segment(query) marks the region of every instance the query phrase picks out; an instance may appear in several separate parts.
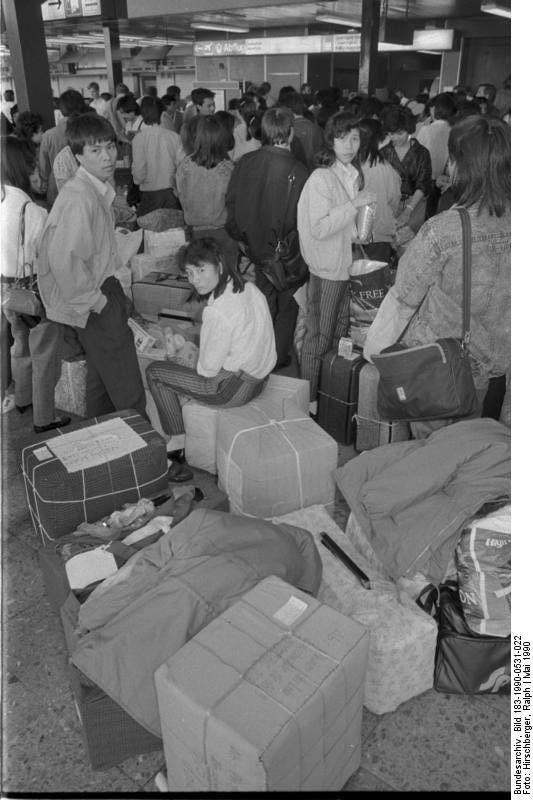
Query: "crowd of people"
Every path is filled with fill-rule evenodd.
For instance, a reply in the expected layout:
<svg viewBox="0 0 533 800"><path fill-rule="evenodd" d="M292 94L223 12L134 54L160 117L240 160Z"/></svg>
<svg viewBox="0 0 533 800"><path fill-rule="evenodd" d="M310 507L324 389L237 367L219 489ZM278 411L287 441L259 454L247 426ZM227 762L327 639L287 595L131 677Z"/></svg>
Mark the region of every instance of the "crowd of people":
<svg viewBox="0 0 533 800"><path fill-rule="evenodd" d="M316 401L321 357L349 333L348 286L355 248L362 244L369 257L389 261L397 276L368 333L366 358L396 340L406 326L410 343L460 333L461 229L455 205L465 205L472 219L472 338L470 351L480 397L480 413L499 402L486 404L494 382L509 374L510 360L510 78L499 92L491 84L410 98L398 89L387 102L331 87L315 91L308 85L282 87L276 99L268 82L250 88L218 110L212 90L196 87L184 103L175 85L159 98L154 86L137 99L123 83L109 96L92 81L88 98L69 88L58 97L56 125L46 131L38 114L16 111L13 94L5 91L2 109L2 281L8 285L21 279L21 263L34 262L43 309L39 320L4 312L12 331L11 359L15 406L23 413L32 406L36 432L68 424L68 417L57 417L52 400L63 335L73 336L86 356L88 413L92 416L130 407L144 413L145 400L132 336L127 324L130 305L115 275L118 266L114 232L114 174L118 151L132 163L128 201L139 217L158 209L182 209L189 243L183 255L184 270L198 295L206 299L197 370L170 363L149 368L149 383L167 435L183 432L178 395L189 394L220 405L244 403L257 392L270 371L290 364L299 307L305 308L307 318L298 374L310 382L312 401ZM268 267L280 245L289 243L305 263L308 273L297 286L281 287L273 283ZM362 240L357 222L359 209L371 206L374 218L371 236ZM21 254L20 228L25 222L26 238ZM6 408L8 379L4 378L2 389Z"/></svg>

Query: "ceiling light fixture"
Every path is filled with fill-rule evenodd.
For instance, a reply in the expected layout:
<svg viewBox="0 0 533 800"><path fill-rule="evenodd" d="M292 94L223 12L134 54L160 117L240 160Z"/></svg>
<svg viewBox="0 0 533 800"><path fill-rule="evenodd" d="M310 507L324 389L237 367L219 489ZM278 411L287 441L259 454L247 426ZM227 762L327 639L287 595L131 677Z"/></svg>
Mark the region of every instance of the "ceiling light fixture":
<svg viewBox="0 0 533 800"><path fill-rule="evenodd" d="M335 24L346 26L350 28L361 28L361 23L353 20L346 17L338 17L333 15L321 14L317 14L315 17L315 22L319 22Z"/></svg>
<svg viewBox="0 0 533 800"><path fill-rule="evenodd" d="M245 33L250 31L249 26L245 25L238 25L222 23L208 22L197 21L189 24L192 29L205 30L210 30L237 33Z"/></svg>
<svg viewBox="0 0 533 800"><path fill-rule="evenodd" d="M487 13L499 16L510 19L511 17L511 11L510 7L498 2L486 2L481 4L481 11Z"/></svg>

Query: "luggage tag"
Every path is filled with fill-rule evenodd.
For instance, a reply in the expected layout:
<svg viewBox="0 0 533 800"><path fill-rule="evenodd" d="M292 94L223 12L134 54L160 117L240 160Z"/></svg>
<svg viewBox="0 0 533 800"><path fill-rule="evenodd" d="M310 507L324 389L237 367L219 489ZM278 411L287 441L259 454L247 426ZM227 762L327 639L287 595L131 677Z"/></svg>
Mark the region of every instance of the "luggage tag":
<svg viewBox="0 0 533 800"><path fill-rule="evenodd" d="M353 360L359 357L359 353L353 351L353 344L351 338L347 337L342 337L339 339L338 350L338 355L349 360Z"/></svg>

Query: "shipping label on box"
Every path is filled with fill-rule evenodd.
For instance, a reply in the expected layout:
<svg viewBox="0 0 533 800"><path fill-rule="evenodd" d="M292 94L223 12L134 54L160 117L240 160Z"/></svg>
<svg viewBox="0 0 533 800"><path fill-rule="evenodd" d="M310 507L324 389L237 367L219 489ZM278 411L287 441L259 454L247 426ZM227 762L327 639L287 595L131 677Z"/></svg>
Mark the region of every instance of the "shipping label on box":
<svg viewBox="0 0 533 800"><path fill-rule="evenodd" d="M231 791L300 790L306 783L318 789L342 789L333 770L335 764L351 774L359 767L362 693L366 669L368 634L365 628L274 576L262 581L206 627L155 672L170 791Z"/></svg>

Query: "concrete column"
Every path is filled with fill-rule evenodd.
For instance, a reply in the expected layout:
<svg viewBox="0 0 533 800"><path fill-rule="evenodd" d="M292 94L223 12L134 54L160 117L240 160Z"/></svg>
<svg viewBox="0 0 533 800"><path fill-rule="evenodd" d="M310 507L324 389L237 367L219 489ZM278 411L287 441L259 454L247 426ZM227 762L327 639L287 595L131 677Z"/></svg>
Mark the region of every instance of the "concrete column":
<svg viewBox="0 0 533 800"><path fill-rule="evenodd" d="M103 32L105 52L105 57L109 91L113 96L115 93L116 85L123 82L122 60L120 54L120 38L118 20L103 21Z"/></svg>
<svg viewBox="0 0 533 800"><path fill-rule="evenodd" d="M3 7L8 45L10 50L14 79L16 101L20 112L29 110L42 116L45 130L55 125L54 119L52 93L46 49L40 0L3 0Z"/></svg>
<svg viewBox="0 0 533 800"><path fill-rule="evenodd" d="M372 95L376 87L376 63L378 48L380 17L380 0L362 0L362 12L361 45L359 59L359 71L358 90L360 94Z"/></svg>

